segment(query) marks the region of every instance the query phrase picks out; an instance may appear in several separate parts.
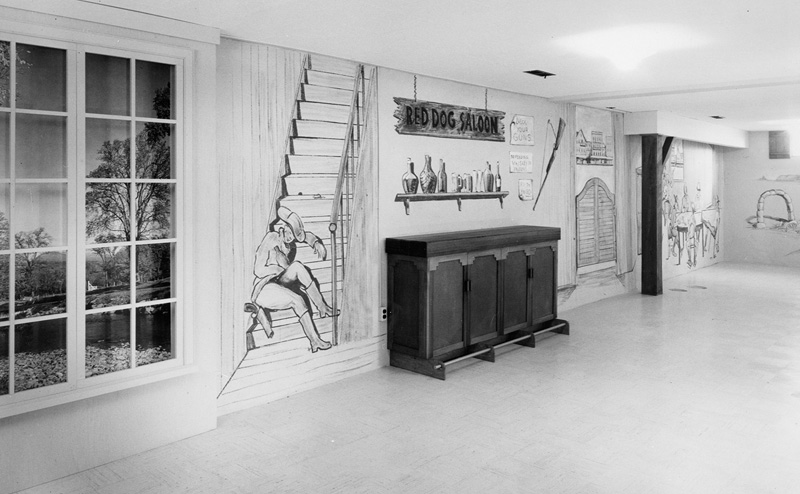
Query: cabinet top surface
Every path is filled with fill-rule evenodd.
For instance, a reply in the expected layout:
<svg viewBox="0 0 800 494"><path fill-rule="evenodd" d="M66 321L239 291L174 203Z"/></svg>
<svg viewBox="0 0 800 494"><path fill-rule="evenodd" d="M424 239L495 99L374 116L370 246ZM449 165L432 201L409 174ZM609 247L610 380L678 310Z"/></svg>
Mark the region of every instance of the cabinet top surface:
<svg viewBox="0 0 800 494"><path fill-rule="evenodd" d="M560 239L560 229L555 227L547 227L524 225L486 229L417 235L394 238L387 238L385 249L388 254L399 254L420 257L429 257L454 253L519 245L556 241Z"/></svg>

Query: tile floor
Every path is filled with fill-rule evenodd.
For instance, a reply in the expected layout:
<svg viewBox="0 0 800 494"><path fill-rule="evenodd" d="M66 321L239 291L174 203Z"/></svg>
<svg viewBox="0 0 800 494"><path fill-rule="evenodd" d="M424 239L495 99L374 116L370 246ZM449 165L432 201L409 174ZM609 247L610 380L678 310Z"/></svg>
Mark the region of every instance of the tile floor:
<svg viewBox="0 0 800 494"><path fill-rule="evenodd" d="M460 492L625 493L799 493L800 487L800 270L729 264L722 264L665 282L664 297L623 295L561 313L572 324L571 336L553 335L540 339L535 349L513 346L498 351L497 362L468 361L449 368L446 382L392 368L384 368L266 405L220 417L217 430L31 489L26 493L265 493L269 492L416 493Z"/></svg>

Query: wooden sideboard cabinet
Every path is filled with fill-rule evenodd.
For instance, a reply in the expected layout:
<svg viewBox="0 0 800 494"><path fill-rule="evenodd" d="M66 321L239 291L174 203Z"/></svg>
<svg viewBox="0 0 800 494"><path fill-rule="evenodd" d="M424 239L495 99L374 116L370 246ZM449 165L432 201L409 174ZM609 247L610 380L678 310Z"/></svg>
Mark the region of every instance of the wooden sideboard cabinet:
<svg viewBox="0 0 800 494"><path fill-rule="evenodd" d="M494 349L512 342L535 347L535 335L547 331L569 334L569 323L557 318L557 243L560 238L560 228L529 226L513 226L499 228L393 238L387 238L385 247L388 261L388 299L389 303L388 344L391 365L443 379L447 365L471 357L494 361Z"/></svg>

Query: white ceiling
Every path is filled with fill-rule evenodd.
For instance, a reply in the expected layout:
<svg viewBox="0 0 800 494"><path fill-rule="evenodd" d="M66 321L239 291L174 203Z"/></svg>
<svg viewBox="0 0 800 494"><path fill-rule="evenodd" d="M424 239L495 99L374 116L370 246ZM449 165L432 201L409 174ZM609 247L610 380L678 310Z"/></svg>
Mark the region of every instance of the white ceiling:
<svg viewBox="0 0 800 494"><path fill-rule="evenodd" d="M661 110L746 130L768 130L800 125L800 4L795 0L672 0L664 3L635 0L255 0L66 0L73 3L87 2L148 13L221 29L223 36L299 49L416 73L602 108L611 107L624 111ZM641 59L635 67L621 70L607 58L627 54ZM522 73L535 68L557 74L545 80ZM603 45L612 29L620 35L621 45ZM723 115L725 120L711 120L710 115Z"/></svg>

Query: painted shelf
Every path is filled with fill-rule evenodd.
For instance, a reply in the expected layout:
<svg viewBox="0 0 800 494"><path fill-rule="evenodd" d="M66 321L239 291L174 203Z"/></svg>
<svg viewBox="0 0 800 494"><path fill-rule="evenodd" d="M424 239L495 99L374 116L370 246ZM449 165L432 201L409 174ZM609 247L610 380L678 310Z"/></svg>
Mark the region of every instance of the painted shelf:
<svg viewBox="0 0 800 494"><path fill-rule="evenodd" d="M470 192L448 193L418 194L405 194L401 193L396 195L395 202L403 202L405 207L406 213L408 216L411 202L430 201L456 200L460 212L462 200L487 199L498 199L502 209L503 205L503 199L510 193L507 191L500 191L498 192Z"/></svg>

